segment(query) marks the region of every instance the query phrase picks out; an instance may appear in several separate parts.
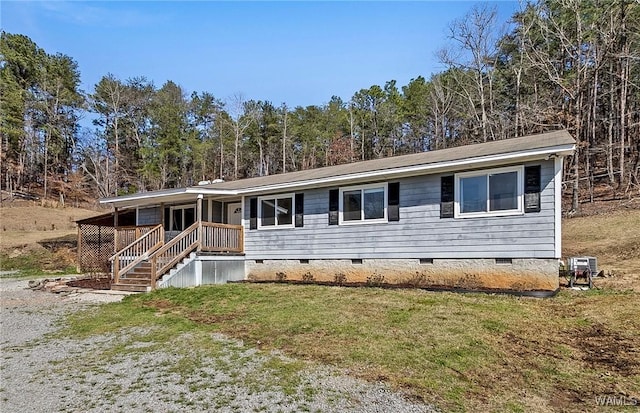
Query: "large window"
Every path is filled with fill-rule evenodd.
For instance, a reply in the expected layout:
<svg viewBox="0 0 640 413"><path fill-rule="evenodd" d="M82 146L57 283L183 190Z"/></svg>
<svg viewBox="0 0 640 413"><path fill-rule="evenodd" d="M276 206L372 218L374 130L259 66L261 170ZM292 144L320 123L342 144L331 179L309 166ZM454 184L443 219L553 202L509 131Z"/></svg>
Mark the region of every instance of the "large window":
<svg viewBox="0 0 640 413"><path fill-rule="evenodd" d="M471 217L492 215L497 216L523 214L523 208L523 167L512 167L483 171L471 172L456 174L455 211L455 217Z"/></svg>
<svg viewBox="0 0 640 413"><path fill-rule="evenodd" d="M280 195L276 197L272 196L268 197L262 197L258 199L258 204L259 208L258 212L259 222L258 228L289 228L293 227L293 218L294 214L293 207L293 194L288 194L286 195Z"/></svg>
<svg viewBox="0 0 640 413"><path fill-rule="evenodd" d="M387 220L387 184L375 184L364 186L344 188L340 189L340 223L344 224L370 222L382 222Z"/></svg>

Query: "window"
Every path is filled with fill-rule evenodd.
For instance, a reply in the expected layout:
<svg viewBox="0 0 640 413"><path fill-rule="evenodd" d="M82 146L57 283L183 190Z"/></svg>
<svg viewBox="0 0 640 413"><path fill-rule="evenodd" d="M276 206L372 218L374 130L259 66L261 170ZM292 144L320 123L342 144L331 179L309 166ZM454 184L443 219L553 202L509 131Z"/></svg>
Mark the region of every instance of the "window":
<svg viewBox="0 0 640 413"><path fill-rule="evenodd" d="M293 222L294 213L293 208L293 194L288 194L286 195L263 197L259 198L258 207L259 224L257 228L293 228Z"/></svg>
<svg viewBox="0 0 640 413"><path fill-rule="evenodd" d="M345 224L369 222L386 222L387 218L387 184L375 184L370 185L340 189L339 207L340 213L340 224Z"/></svg>
<svg viewBox="0 0 640 413"><path fill-rule="evenodd" d="M196 220L196 205L185 205L183 206L176 206L170 207L170 211L171 210L169 227L171 231L182 231L192 225Z"/></svg>
<svg viewBox="0 0 640 413"><path fill-rule="evenodd" d="M523 167L511 167L484 171L479 171L456 174L455 209L455 217L469 217L515 215L523 213Z"/></svg>

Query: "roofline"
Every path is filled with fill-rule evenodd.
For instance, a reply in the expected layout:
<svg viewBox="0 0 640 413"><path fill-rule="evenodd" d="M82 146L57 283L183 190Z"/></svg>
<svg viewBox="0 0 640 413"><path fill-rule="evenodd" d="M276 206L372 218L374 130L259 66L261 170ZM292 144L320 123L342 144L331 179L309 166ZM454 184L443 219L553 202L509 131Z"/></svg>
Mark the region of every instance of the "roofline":
<svg viewBox="0 0 640 413"><path fill-rule="evenodd" d="M147 199L156 199L171 196L193 194L234 196L255 194L286 189L326 186L330 184L348 181L356 181L374 178L395 177L443 172L458 168L463 166L484 165L525 160L532 160L543 159L552 155L559 156L571 155L575 149L575 143L528 150L497 154L479 157L469 158L425 164L355 173L300 181L258 186L232 190L205 188L196 186L135 194L117 197L104 198L99 200L100 204L108 204L128 206L135 206L130 203Z"/></svg>
<svg viewBox="0 0 640 413"><path fill-rule="evenodd" d="M478 164L479 165L515 160L523 158L527 158L532 160L544 158L549 155L564 156L572 154L575 149L575 144L567 144L539 149L514 152L507 154L501 154L434 163L422 165L417 165L350 174L303 181L246 188L236 191L242 195L248 195L253 193L273 191L283 189L311 186L317 187L328 183L360 180L369 178L396 177L408 175L423 175L429 173L436 173L454 169L461 166L472 165Z"/></svg>
<svg viewBox="0 0 640 413"><path fill-rule="evenodd" d="M141 193L99 199L100 204L118 203L123 202L141 200L145 199L162 197L186 194L223 195L238 195L238 190L223 190L206 188L192 187L183 187L185 188L180 188L156 191L152 191Z"/></svg>

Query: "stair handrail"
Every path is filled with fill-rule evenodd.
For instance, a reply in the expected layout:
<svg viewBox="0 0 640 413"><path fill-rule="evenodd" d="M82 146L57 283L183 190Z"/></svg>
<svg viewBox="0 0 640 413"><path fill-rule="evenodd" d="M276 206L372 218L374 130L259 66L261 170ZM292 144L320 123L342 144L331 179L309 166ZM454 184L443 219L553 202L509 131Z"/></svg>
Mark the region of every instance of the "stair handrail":
<svg viewBox="0 0 640 413"><path fill-rule="evenodd" d="M151 254L148 259L151 263L151 278L152 288L155 288L157 281L164 273L175 265L189 254L200 245L201 241L198 236L199 222L196 222ZM179 253L173 256L170 260L163 264L158 269L158 257L164 254L172 248L194 233L195 231L195 240L189 244L183 247Z"/></svg>
<svg viewBox="0 0 640 413"><path fill-rule="evenodd" d="M125 274L141 262L148 259L149 254L153 253L164 244L164 229L162 224L158 224L145 234L117 252L108 259L113 262L113 267L114 283L118 283L121 275ZM148 239L155 236L157 236L157 241L144 250L144 252L138 255L134 251L135 248L144 244ZM123 256L131 256L136 258L124 267L120 269L120 258Z"/></svg>

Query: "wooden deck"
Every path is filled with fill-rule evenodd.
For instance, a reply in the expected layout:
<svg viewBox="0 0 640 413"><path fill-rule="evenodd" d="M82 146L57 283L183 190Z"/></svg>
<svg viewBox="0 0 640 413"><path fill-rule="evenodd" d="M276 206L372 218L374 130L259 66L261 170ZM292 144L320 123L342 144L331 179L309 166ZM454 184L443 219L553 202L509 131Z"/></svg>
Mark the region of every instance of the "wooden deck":
<svg viewBox="0 0 640 413"><path fill-rule="evenodd" d="M244 237L242 226L198 221L180 233L169 241L165 242L165 232L162 225L151 227L127 228L116 235L116 240L136 238L123 247L110 258L112 265L112 289L117 290L145 292L154 289L158 280L193 252L238 253L243 253Z"/></svg>

